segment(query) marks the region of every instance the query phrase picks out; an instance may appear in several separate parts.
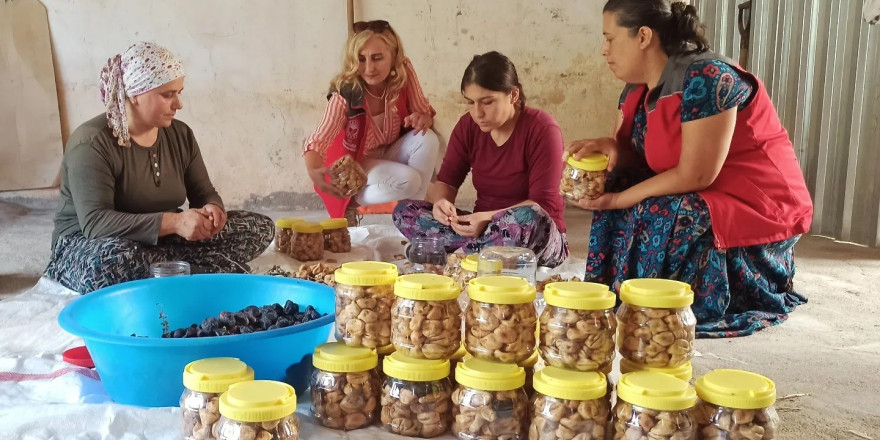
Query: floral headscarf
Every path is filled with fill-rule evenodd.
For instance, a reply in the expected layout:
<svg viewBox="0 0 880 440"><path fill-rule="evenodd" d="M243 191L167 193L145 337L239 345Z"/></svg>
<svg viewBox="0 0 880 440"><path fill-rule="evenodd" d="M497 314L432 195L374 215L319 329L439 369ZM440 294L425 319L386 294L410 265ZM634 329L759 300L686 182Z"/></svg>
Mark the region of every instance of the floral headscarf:
<svg viewBox="0 0 880 440"><path fill-rule="evenodd" d="M126 113L126 99L150 91L185 75L182 63L167 49L151 42L140 42L132 45L122 54L109 59L100 74L100 85L101 99L105 106L108 123L120 146L130 146L130 141Z"/></svg>

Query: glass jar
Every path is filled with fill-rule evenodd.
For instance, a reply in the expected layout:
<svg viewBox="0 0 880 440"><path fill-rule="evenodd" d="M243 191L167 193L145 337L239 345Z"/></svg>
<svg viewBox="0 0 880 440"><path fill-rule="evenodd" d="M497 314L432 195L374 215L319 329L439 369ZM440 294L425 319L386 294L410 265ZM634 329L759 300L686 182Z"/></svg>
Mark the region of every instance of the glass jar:
<svg viewBox="0 0 880 440"><path fill-rule="evenodd" d="M289 254L292 235L292 225L295 223L305 221L301 218L281 218L275 221L275 232L274 247L275 251Z"/></svg>
<svg viewBox="0 0 880 440"><path fill-rule="evenodd" d="M406 257L408 261L403 266L402 272L406 274L419 273L430 273L443 275L445 265L447 261L447 254L442 240L437 237L415 237L410 242L406 249Z"/></svg>
<svg viewBox="0 0 880 440"><path fill-rule="evenodd" d="M150 265L151 278L157 278L174 276L191 275L191 267L189 263L185 261L162 261L158 262L155 262Z"/></svg>
<svg viewBox="0 0 880 440"><path fill-rule="evenodd" d="M351 239L348 227L348 220L343 217L321 221L319 225L323 228L324 240L324 250L328 252L337 253L351 252Z"/></svg>
<svg viewBox="0 0 880 440"><path fill-rule="evenodd" d="M458 286L450 277L434 274L420 273L399 276L394 287L395 299L391 313L391 339L396 351L406 356L419 359L447 359L457 351L461 344L461 331L462 313L457 300L460 293Z"/></svg>
<svg viewBox="0 0 880 440"><path fill-rule="evenodd" d="M672 368L680 366L690 361L693 355L696 324L696 318L690 306L693 302L694 295L689 285L683 282L661 279L631 279L623 282L620 288L620 297L623 303L618 309L617 314L618 327L617 342L621 356L636 364L642 364L655 368Z"/></svg>
<svg viewBox="0 0 880 440"><path fill-rule="evenodd" d="M537 260L535 253L531 249L520 247L486 247L479 253L478 262L478 277L493 275L505 275L521 277L527 280L532 286L536 286Z"/></svg>
<svg viewBox="0 0 880 440"><path fill-rule="evenodd" d="M535 350L532 355L523 361L517 363L524 371L526 375L524 389L530 400L534 394L533 381L539 357L538 350Z"/></svg>
<svg viewBox="0 0 880 440"><path fill-rule="evenodd" d="M528 424L528 399L523 389L525 374L521 367L515 365L492 362L472 358L459 363L456 369L456 378L458 385L452 395L453 423L452 434L463 440L501 439L512 440L526 440Z"/></svg>
<svg viewBox="0 0 880 440"><path fill-rule="evenodd" d="M220 398L219 410L222 416L217 424L217 440L247 440L251 439L270 440L299 440L299 423L295 413L297 400L294 388L282 382L263 380L241 382L231 385Z"/></svg>
<svg viewBox="0 0 880 440"><path fill-rule="evenodd" d="M383 384L380 421L388 431L404 436L427 438L432 438L444 434L451 426L451 403L452 385L449 379L449 362L445 360L434 360L414 359L397 352L385 358L384 367L387 377Z"/></svg>
<svg viewBox="0 0 880 440"><path fill-rule="evenodd" d="M465 347L470 354L479 359L511 363L523 361L533 354L536 346L535 341L537 321L535 305L536 291L524 278L509 276L487 276L476 278L470 281L467 293L471 300L465 316Z"/></svg>
<svg viewBox="0 0 880 440"><path fill-rule="evenodd" d="M347 198L353 196L366 186L367 180L367 176L361 165L350 155L346 154L338 159L331 165L329 173L331 180L331 184L338 189L342 196Z"/></svg>
<svg viewBox="0 0 880 440"><path fill-rule="evenodd" d="M569 200L575 202L585 198L594 200L605 193L606 172L609 162L609 156L599 153L594 153L577 160L572 156L567 159L564 168L560 185L560 194Z"/></svg>
<svg viewBox="0 0 880 440"><path fill-rule="evenodd" d="M605 440L611 417L611 410L606 391L607 381L605 375L599 372L579 372L549 366L537 373L534 379L535 396L532 400L532 416L529 432L529 440L569 440L575 438L579 440Z"/></svg>
<svg viewBox="0 0 880 440"><path fill-rule="evenodd" d="M183 439L191 440L214 439L215 425L220 420L219 401L220 395L226 391L230 385L240 382L253 380L254 376L253 370L243 362L236 358L206 358L189 363L185 366L183 374L183 382L185 389L179 401L183 419Z"/></svg>
<svg viewBox="0 0 880 440"><path fill-rule="evenodd" d="M299 261L313 261L323 259L324 251L323 229L318 223L306 222L294 222L291 227L292 233L289 255L293 258Z"/></svg>
<svg viewBox="0 0 880 440"><path fill-rule="evenodd" d="M667 374L648 372L637 372L622 375L617 386L617 401L613 414L613 439L659 439L696 440L698 431L691 412L696 403L696 392L688 383Z"/></svg>
<svg viewBox="0 0 880 440"><path fill-rule="evenodd" d="M345 263L334 272L336 299L336 338L353 347L363 346L370 348L384 347L391 344L391 308L395 298L393 288L397 275L397 267L390 263L365 261Z"/></svg>
<svg viewBox="0 0 880 440"><path fill-rule="evenodd" d="M719 369L700 377L696 382L696 391L699 401L696 408L693 412L702 438L723 440L748 439L775 440L777 436L779 417L775 409L776 393L775 383L759 374L739 370Z"/></svg>
<svg viewBox="0 0 880 440"><path fill-rule="evenodd" d="M314 369L310 379L311 399L311 412L317 422L328 428L348 431L370 426L374 419L379 400L380 384L376 368L378 359L376 350L363 347L350 347L340 343L326 343L316 348L313 358Z"/></svg>
<svg viewBox="0 0 880 440"><path fill-rule="evenodd" d="M620 359L620 370L621 374L644 371L647 372L653 372L667 374L675 377L686 382L691 382L693 377L693 370L691 362L689 361L680 366L671 368L655 368L642 364L635 363L625 359Z"/></svg>
<svg viewBox="0 0 880 440"><path fill-rule="evenodd" d="M381 383L383 383L386 378L383 369L384 362L384 358L396 351L392 343L388 345L383 347L377 348L377 352L378 358L377 365L376 369Z"/></svg>
<svg viewBox="0 0 880 440"><path fill-rule="evenodd" d="M543 359L548 365L580 371L603 371L610 368L615 355L615 344L614 340L617 323L613 310L617 298L605 285L594 283L573 281L552 283L545 286L545 300L547 304L540 318L540 349Z"/></svg>

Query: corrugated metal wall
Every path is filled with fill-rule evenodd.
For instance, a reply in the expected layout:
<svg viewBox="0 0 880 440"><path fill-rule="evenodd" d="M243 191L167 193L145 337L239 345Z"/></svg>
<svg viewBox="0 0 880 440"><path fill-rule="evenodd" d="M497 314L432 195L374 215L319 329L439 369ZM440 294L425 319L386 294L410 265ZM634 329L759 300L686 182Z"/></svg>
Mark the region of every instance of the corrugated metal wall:
<svg viewBox="0 0 880 440"><path fill-rule="evenodd" d="M880 246L880 98L880 25L869 26L861 17L862 0L752 0L751 37L747 67L763 81L792 140L814 200L815 212L812 233L871 246ZM694 4L706 24L713 50L739 60L741 41L737 27L737 6L746 0L694 0Z"/></svg>

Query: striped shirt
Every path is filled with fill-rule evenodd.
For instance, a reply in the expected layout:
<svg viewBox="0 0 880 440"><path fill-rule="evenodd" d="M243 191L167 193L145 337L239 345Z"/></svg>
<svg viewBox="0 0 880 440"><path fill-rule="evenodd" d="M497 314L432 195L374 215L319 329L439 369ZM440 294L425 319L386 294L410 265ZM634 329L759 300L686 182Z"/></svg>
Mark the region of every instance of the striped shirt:
<svg viewBox="0 0 880 440"><path fill-rule="evenodd" d="M329 99L328 105L322 120L315 132L309 136L304 145L304 153L308 151L317 151L323 158L328 148L343 127L347 117L348 109L348 101L335 91ZM397 111L397 97L388 96L385 101L384 116L384 127L378 127L372 117L368 118L367 130L364 142L364 156L368 155L379 146L392 144L398 139L403 121ZM428 114L434 117L435 112L424 95L410 60L407 58L404 62L404 66L407 76L406 85L408 105L411 111Z"/></svg>

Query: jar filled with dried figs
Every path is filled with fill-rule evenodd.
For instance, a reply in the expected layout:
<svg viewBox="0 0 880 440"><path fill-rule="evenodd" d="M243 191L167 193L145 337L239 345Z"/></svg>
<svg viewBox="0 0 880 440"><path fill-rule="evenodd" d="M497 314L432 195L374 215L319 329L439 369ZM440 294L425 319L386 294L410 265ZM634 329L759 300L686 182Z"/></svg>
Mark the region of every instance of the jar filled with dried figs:
<svg viewBox="0 0 880 440"><path fill-rule="evenodd" d="M323 259L324 253L324 247L323 228L317 223L301 221L303 222L294 222L291 227L292 233L289 255L293 258L299 261L313 261Z"/></svg>
<svg viewBox="0 0 880 440"><path fill-rule="evenodd" d="M540 337L539 346L542 357L547 365L579 371L603 371L610 368L615 355L615 344L614 340L617 323L613 309L616 302L616 297L607 286L595 283L570 281L546 284L544 292L544 298L547 304L540 318Z"/></svg>
<svg viewBox="0 0 880 440"><path fill-rule="evenodd" d="M319 225L323 228L324 240L324 250L328 252L337 253L351 252L351 239L348 227L348 220L343 217L321 221Z"/></svg>
<svg viewBox="0 0 880 440"><path fill-rule="evenodd" d="M376 350L363 347L350 347L340 343L327 343L316 348L313 358L313 365L315 369L312 373L310 382L311 398L311 412L315 419L325 427L347 431L366 427L372 424L378 407L381 384L376 369L378 359Z"/></svg>
<svg viewBox="0 0 880 440"><path fill-rule="evenodd" d="M329 172L332 185L337 188L344 197L352 197L366 185L367 181L367 176L361 165L350 155L344 155L333 163Z"/></svg>
<svg viewBox="0 0 880 440"><path fill-rule="evenodd" d="M391 344L391 308L395 299L393 287L398 274L395 264L380 262L365 261L345 263L334 273L336 298L336 338L353 347L363 346L370 348L384 347Z"/></svg>
<svg viewBox="0 0 880 440"><path fill-rule="evenodd" d="M694 350L693 343L695 338L696 318L691 308L694 298L693 292L687 283L672 280L658 279L631 279L623 282L620 288L620 297L623 303L618 309L617 314L618 327L617 344L622 358L637 364L642 364L655 368L673 368L681 366L691 360Z"/></svg>
<svg viewBox="0 0 880 440"><path fill-rule="evenodd" d="M406 356L421 359L447 359L457 351L461 344L461 331L462 313L457 300L460 293L458 285L452 278L436 274L420 273L399 276L395 284L394 291L396 297L391 314L391 339L396 351Z"/></svg>
<svg viewBox="0 0 880 440"><path fill-rule="evenodd" d="M282 382L263 380L241 382L234 384L221 396L219 408L221 417L217 425L217 440L299 440L299 423L295 413L297 400L294 388Z"/></svg>
<svg viewBox="0 0 880 440"><path fill-rule="evenodd" d="M695 389L686 382L666 374L649 372L637 372L622 375L617 386L617 402L614 408L612 421L613 427L613 440L645 439L668 440L696 440L698 431L696 424L691 413L696 403Z"/></svg>
<svg viewBox="0 0 880 440"><path fill-rule="evenodd" d="M456 378L458 385L452 395L453 425L452 432L458 439L467 440L497 439L516 440L526 440L528 425L528 398L523 388L525 381L525 373L522 368L512 364L506 364L471 358L459 363L456 369Z"/></svg>
<svg viewBox="0 0 880 440"><path fill-rule="evenodd" d="M773 440L778 438L779 418L775 408L776 394L775 384L769 379L759 374L740 370L720 369L706 374L696 380L696 392L699 399L694 414L701 438L723 440L750 439Z"/></svg>
<svg viewBox="0 0 880 440"><path fill-rule="evenodd" d="M609 156L599 153L594 153L577 160L572 156L566 160L560 185L560 194L569 200L575 202L585 198L595 199L605 193L606 172L609 162Z"/></svg>
<svg viewBox="0 0 880 440"><path fill-rule="evenodd" d="M286 218L281 218L275 221L275 231L274 248L276 252L288 253L290 252L290 248L292 236L292 225L297 221L302 221L302 219Z"/></svg>
<svg viewBox="0 0 880 440"><path fill-rule="evenodd" d="M392 343L388 345L383 347L379 347L375 350L377 350L378 360L376 369L381 383L386 379L383 369L384 362L384 358L390 355L396 351Z"/></svg>
<svg viewBox="0 0 880 440"><path fill-rule="evenodd" d="M536 289L523 278L510 276L486 276L475 278L469 282L468 293L471 301L465 314L465 347L470 354L479 359L509 363L515 363L523 361L533 354L536 347L535 340L537 321L535 305Z"/></svg>
<svg viewBox="0 0 880 440"><path fill-rule="evenodd" d="M449 362L445 360L414 359L397 352L385 358L384 367L387 377L383 385L381 400L381 422L388 431L402 436L432 438L443 434L450 428L452 419L451 404L452 385L449 379Z"/></svg>
<svg viewBox="0 0 880 440"><path fill-rule="evenodd" d="M568 440L576 438L580 440L605 440L611 417L611 410L606 388L607 380L604 374L597 372L581 372L548 366L536 374L534 380L535 395L532 401L532 417L529 432L529 440Z"/></svg>
<svg viewBox="0 0 880 440"><path fill-rule="evenodd" d="M254 371L243 362L235 358L206 358L189 363L185 366L183 374L183 382L185 389L180 399L180 406L183 418L183 438L187 440L207 440L216 438L215 427L220 418L219 403L220 395L228 390L230 385L240 382L254 380Z"/></svg>
<svg viewBox="0 0 880 440"><path fill-rule="evenodd" d="M632 362L626 359L620 359L620 370L621 374L643 371L661 373L671 375L686 382L692 383L693 373L692 363L689 361L680 366L669 368L656 368L645 365Z"/></svg>

